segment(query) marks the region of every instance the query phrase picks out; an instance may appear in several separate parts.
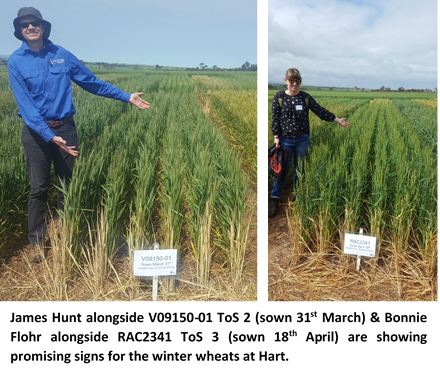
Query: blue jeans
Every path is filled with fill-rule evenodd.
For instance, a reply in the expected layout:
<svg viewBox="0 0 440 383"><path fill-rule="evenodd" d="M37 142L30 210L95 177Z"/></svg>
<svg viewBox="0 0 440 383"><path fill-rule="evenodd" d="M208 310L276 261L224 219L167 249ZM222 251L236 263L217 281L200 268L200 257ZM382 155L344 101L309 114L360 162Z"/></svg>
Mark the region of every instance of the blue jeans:
<svg viewBox="0 0 440 383"><path fill-rule="evenodd" d="M293 177L294 188L298 180L297 171L300 161L302 164L302 168L301 170L304 174L304 160L307 155L310 144L310 136L306 134L298 137L285 137L281 136L279 137L281 146L283 149L288 150L287 168L282 180L275 179L270 197L274 198L279 199L282 193L287 175L289 171L293 159L294 172Z"/></svg>

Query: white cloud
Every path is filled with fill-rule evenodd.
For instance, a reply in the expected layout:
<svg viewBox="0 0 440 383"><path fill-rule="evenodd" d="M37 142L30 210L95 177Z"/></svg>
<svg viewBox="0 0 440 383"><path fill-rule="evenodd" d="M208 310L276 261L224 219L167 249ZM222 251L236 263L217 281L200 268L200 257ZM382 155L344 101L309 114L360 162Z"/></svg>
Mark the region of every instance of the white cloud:
<svg viewBox="0 0 440 383"><path fill-rule="evenodd" d="M433 88L437 86L437 13L436 2L431 0L385 0L351 0L316 0L312 2L301 0L269 0L269 81L282 81L287 67L297 67L301 72L305 83L313 85L354 86L372 88L377 88L383 85L395 88L402 86L406 88Z"/></svg>

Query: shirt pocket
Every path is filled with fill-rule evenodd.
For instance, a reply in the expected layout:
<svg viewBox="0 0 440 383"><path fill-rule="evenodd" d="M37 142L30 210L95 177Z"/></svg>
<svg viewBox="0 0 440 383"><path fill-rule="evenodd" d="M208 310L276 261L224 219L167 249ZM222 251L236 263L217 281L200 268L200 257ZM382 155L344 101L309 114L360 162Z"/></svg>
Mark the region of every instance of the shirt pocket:
<svg viewBox="0 0 440 383"><path fill-rule="evenodd" d="M63 65L55 64L51 66L50 69L51 74L58 75L64 75L68 73L69 71L69 67L65 65Z"/></svg>
<svg viewBox="0 0 440 383"><path fill-rule="evenodd" d="M70 77L69 68L67 65L55 63L50 67L49 79L51 94L53 95L57 94L59 95L64 94L70 90L71 85L71 81Z"/></svg>
<svg viewBox="0 0 440 383"><path fill-rule="evenodd" d="M38 70L34 68L30 68L23 71L21 71L21 75L31 96L31 97L35 98L35 96L38 96L44 93L43 79L41 75Z"/></svg>

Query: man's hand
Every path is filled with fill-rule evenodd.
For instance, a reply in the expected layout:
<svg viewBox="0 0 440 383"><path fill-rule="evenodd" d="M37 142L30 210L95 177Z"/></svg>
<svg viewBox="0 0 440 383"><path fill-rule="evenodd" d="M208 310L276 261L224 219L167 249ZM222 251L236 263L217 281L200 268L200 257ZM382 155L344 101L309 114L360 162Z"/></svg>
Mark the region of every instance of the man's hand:
<svg viewBox="0 0 440 383"><path fill-rule="evenodd" d="M75 146L67 146L67 144L65 140L58 136L56 136L50 141L57 145L68 153L75 157L79 156L78 155L78 151L72 149L75 149Z"/></svg>
<svg viewBox="0 0 440 383"><path fill-rule="evenodd" d="M128 102L140 109L149 109L151 104L141 98L140 96L144 95L144 93L137 92L132 94Z"/></svg>

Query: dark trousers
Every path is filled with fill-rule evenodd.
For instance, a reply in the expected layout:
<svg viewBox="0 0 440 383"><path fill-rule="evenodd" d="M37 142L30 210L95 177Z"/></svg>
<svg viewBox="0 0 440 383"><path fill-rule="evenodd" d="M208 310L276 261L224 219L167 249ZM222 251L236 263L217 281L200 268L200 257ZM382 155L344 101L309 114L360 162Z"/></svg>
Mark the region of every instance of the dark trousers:
<svg viewBox="0 0 440 383"><path fill-rule="evenodd" d="M61 180L68 185L72 176L74 166L75 158L60 148L52 142L46 143L40 136L27 126L24 126L22 134L22 142L24 149L27 165L27 170L30 181L31 187L28 204L28 236L30 244L41 244L44 240L46 229L47 198L50 185L51 164L54 163L54 168L56 176L56 182L59 187ZM68 146L73 146L77 147L77 135L75 123L72 121L52 130L56 136L60 136L66 141ZM62 192L58 191L58 208L63 210L64 202L64 196Z"/></svg>

